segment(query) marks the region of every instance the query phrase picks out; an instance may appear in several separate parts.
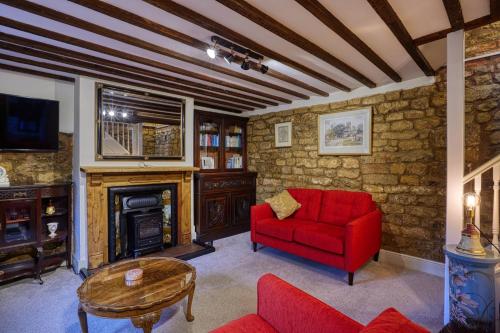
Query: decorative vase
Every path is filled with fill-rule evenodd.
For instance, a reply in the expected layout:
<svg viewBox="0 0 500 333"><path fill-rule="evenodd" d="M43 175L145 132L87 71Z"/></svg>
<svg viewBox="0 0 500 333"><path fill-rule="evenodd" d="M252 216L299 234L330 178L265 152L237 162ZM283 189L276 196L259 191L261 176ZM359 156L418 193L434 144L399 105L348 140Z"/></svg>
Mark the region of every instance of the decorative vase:
<svg viewBox="0 0 500 333"><path fill-rule="evenodd" d="M47 226L50 233L49 236L51 238L55 238L53 237L57 236L56 232L58 228L58 222L50 222L52 223L47 223Z"/></svg>

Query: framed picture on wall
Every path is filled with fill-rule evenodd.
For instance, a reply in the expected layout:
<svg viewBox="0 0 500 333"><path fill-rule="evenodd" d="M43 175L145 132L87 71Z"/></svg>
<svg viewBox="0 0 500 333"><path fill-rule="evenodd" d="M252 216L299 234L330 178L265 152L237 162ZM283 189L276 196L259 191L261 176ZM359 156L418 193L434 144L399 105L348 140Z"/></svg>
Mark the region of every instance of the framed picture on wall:
<svg viewBox="0 0 500 333"><path fill-rule="evenodd" d="M372 113L371 108L365 108L356 110L320 115L318 119L319 151L319 155L367 155L371 154L372 124Z"/></svg>
<svg viewBox="0 0 500 333"><path fill-rule="evenodd" d="M290 122L283 122L285 123L281 123L275 124L275 146L278 147L291 147L292 145L292 123Z"/></svg>

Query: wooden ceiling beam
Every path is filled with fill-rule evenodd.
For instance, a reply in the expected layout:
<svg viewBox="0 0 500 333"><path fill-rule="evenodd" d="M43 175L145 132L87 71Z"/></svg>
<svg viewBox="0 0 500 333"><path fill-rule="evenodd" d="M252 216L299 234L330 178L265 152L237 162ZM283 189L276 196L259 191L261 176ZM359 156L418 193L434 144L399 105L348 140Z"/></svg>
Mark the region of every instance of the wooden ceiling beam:
<svg viewBox="0 0 500 333"><path fill-rule="evenodd" d="M449 33L453 31L450 27L449 29L446 29L426 35L417 38L413 40L416 46L433 42L442 39L446 38ZM486 25L490 24L496 21L490 14L485 16L481 17L471 21L464 23L464 30L466 31L470 30Z"/></svg>
<svg viewBox="0 0 500 333"><path fill-rule="evenodd" d="M494 22L498 20L500 20L500 0L490 0L490 15L492 19L492 22Z"/></svg>
<svg viewBox="0 0 500 333"><path fill-rule="evenodd" d="M0 63L0 68L6 70L27 74L43 77L75 83L75 79L74 78L56 74L40 71L28 68L15 66L8 64Z"/></svg>
<svg viewBox="0 0 500 333"><path fill-rule="evenodd" d="M86 0L68 0L77 4L98 12L130 24L161 35L198 49L204 51L210 46L210 44L170 28L141 16L128 11L108 3L102 1ZM267 75L315 93L322 96L328 96L328 93L277 71L271 69L265 74ZM250 69L260 73L260 66L252 60ZM220 57L229 56L231 53L219 48L218 52ZM234 62L240 65L244 58L234 54Z"/></svg>
<svg viewBox="0 0 500 333"><path fill-rule="evenodd" d="M338 35L368 59L372 63L376 66L390 78L396 82L401 82L401 76L393 69L365 43L324 6L317 0L295 0L297 2L331 30Z"/></svg>
<svg viewBox="0 0 500 333"><path fill-rule="evenodd" d="M112 30L101 26L55 10L29 1L5 0L0 0L0 3L38 15L68 25L92 32L96 34L147 50L175 59L192 64L226 75L234 77L249 82L304 99L309 99L309 96L275 84L255 78L251 76L216 65L213 63L188 56L183 54L129 35Z"/></svg>
<svg viewBox="0 0 500 333"><path fill-rule="evenodd" d="M207 90L206 93L211 93L216 92L242 98L246 101L248 100L269 105L277 106L279 104L273 101L260 98L239 93L238 92L187 80L178 77L172 76L141 68L110 60L97 57L83 53L40 42L34 40L0 32L0 39L7 42L41 50L77 59L123 70L143 75L155 77L160 79L174 82L189 86L190 87L197 87L201 89Z"/></svg>
<svg viewBox="0 0 500 333"><path fill-rule="evenodd" d="M238 111L245 110L250 111L254 109L252 108L204 97L184 93L184 94L157 86L146 84L141 82L131 81L121 78L83 70L76 68L63 66L55 64L33 60L31 59L0 53L0 59L11 61L41 68L79 75L95 78L112 82L115 82L138 87L142 87L148 89L165 92L171 94L185 96L195 98L195 104L197 100L213 105L215 107L219 106L231 108Z"/></svg>
<svg viewBox="0 0 500 333"><path fill-rule="evenodd" d="M460 2L459 0L442 0L453 32L464 28L464 20L461 7Z"/></svg>
<svg viewBox="0 0 500 333"><path fill-rule="evenodd" d="M259 96L290 104L291 100L278 96L269 94L219 79L206 75L189 71L157 61L121 51L101 45L93 43L45 29L0 16L0 24L8 27L26 32L47 38L109 55L120 58L139 63L167 71L223 86L253 94Z"/></svg>
<svg viewBox="0 0 500 333"><path fill-rule="evenodd" d="M336 68L363 84L371 88L377 87L374 82L346 63L334 56L330 53L276 20L243 0L216 0L221 4L241 15L285 40Z"/></svg>
<svg viewBox="0 0 500 333"><path fill-rule="evenodd" d="M95 71L118 76L130 79L163 86L176 90L176 94L182 94L187 91L203 96L212 97L259 108L265 108L266 105L256 103L248 100L244 100L216 93L212 93L202 90L196 88L188 87L146 76L136 74L104 66L90 62L83 61L34 49L27 47L4 42L0 41L1 48L31 56L57 62L88 69Z"/></svg>
<svg viewBox="0 0 500 333"><path fill-rule="evenodd" d="M257 43L243 35L236 32L198 13L171 0L143 0L146 2L203 28L213 32L223 37L252 50L301 72L305 74L339 89L345 91L350 91L350 88L327 76L317 72L304 65L298 63L268 48Z"/></svg>
<svg viewBox="0 0 500 333"><path fill-rule="evenodd" d="M432 76L436 73L425 57L413 41L410 35L392 7L387 0L368 0L368 1L372 7L389 28L401 44L423 72L428 76Z"/></svg>

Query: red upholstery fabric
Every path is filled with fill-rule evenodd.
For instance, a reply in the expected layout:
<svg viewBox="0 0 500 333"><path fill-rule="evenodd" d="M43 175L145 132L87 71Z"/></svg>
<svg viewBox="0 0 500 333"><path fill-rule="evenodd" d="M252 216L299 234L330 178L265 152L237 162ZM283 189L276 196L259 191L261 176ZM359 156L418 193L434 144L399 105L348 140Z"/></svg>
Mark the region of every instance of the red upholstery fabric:
<svg viewBox="0 0 500 333"><path fill-rule="evenodd" d="M260 316L280 333L313 333L326 332L359 333L363 326L326 304L284 281L271 274L267 274L259 279L258 286L258 315Z"/></svg>
<svg viewBox="0 0 500 333"><path fill-rule="evenodd" d="M215 330L211 331L211 333L269 333L279 333L275 329L259 316L255 314L251 314L230 322L219 328Z"/></svg>
<svg viewBox="0 0 500 333"><path fill-rule="evenodd" d="M265 219L256 221L256 232L264 234L283 240L288 241L292 241L295 228L299 225L307 225L311 223L307 221L292 218L288 218L284 220L279 220L276 218L269 218Z"/></svg>
<svg viewBox="0 0 500 333"><path fill-rule="evenodd" d="M399 312L393 308L389 308L384 311L378 316L369 323L360 333L430 333L430 331L426 329L421 326L414 323L405 317Z"/></svg>
<svg viewBox="0 0 500 333"><path fill-rule="evenodd" d="M275 217L273 212L269 204L265 203L263 204L255 205L251 207L251 237L252 241L254 241L256 230L256 222L259 220Z"/></svg>
<svg viewBox="0 0 500 333"><path fill-rule="evenodd" d="M382 213L377 209L361 217L348 223L346 226L344 256L345 254L345 269L349 272L354 272L373 256L381 248L381 235L382 231L381 224Z"/></svg>
<svg viewBox="0 0 500 333"><path fill-rule="evenodd" d="M320 211L321 199L323 191L315 189L287 189L287 190L293 198L301 204L301 208L298 209L291 217L307 220L317 221Z"/></svg>
<svg viewBox="0 0 500 333"><path fill-rule="evenodd" d="M301 225L297 226L293 235L293 241L316 248L326 251L338 254L343 254L344 248L344 244L345 228L330 225L323 223L313 223L315 224Z"/></svg>
<svg viewBox="0 0 500 333"><path fill-rule="evenodd" d="M277 249L281 250L288 253L312 260L317 262L344 270L345 270L345 260L344 256L322 250L295 242L284 241L276 238L261 234L256 234L255 242L260 244Z"/></svg>
<svg viewBox="0 0 500 333"><path fill-rule="evenodd" d="M370 194L362 192L343 191L337 190L333 190L329 191L324 191L322 198L319 218L319 222L322 222L337 225L344 225L350 221L366 214L373 210L372 199Z"/></svg>

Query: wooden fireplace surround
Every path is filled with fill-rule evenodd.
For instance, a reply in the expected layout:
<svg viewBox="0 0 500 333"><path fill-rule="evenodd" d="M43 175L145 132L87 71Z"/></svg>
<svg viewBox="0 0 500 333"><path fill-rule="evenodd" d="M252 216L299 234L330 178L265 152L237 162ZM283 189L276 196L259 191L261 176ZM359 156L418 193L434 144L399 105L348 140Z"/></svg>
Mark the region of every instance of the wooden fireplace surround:
<svg viewBox="0 0 500 333"><path fill-rule="evenodd" d="M193 167L80 167L81 171L86 174L87 229L88 249L88 269L94 269L109 263L108 256L108 188L112 187L170 183L177 184L178 211L178 245L186 245L191 243L191 180L193 172L200 169Z"/></svg>

